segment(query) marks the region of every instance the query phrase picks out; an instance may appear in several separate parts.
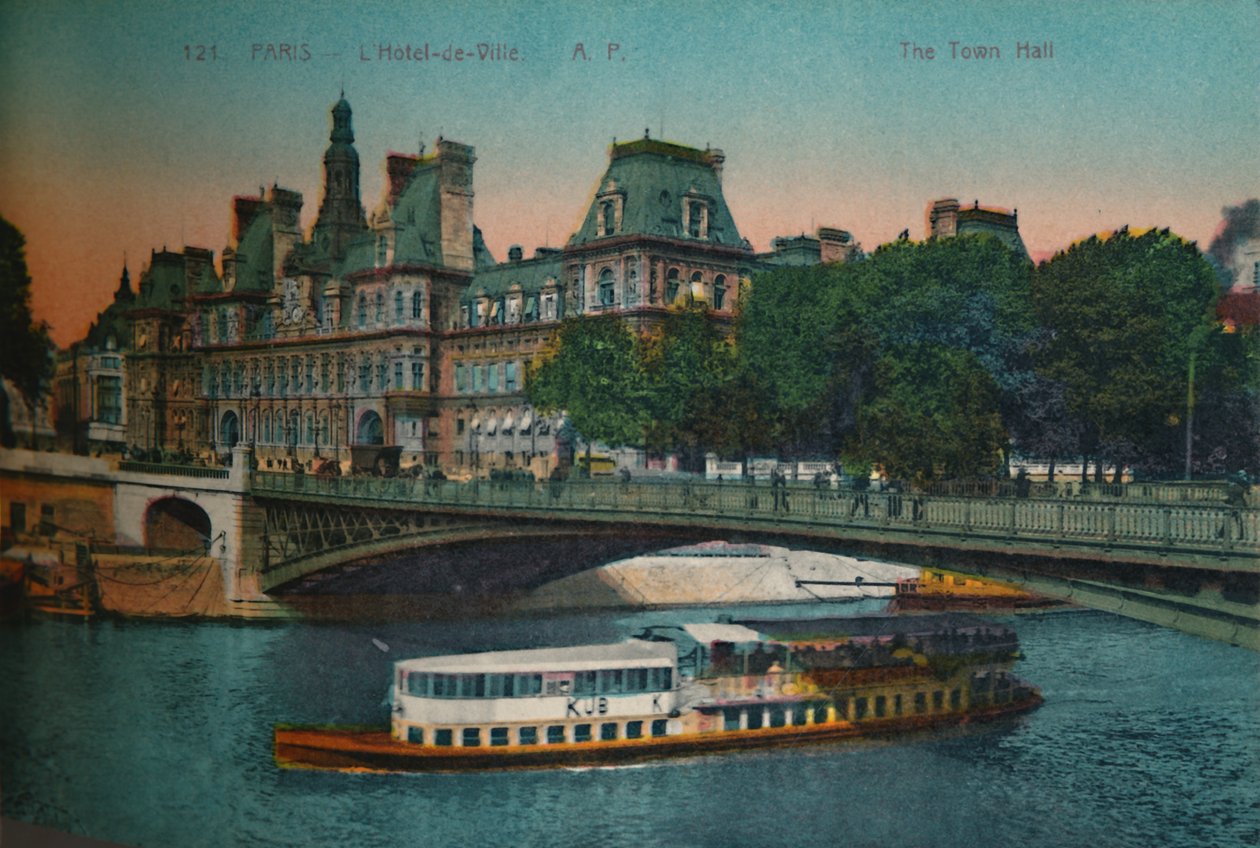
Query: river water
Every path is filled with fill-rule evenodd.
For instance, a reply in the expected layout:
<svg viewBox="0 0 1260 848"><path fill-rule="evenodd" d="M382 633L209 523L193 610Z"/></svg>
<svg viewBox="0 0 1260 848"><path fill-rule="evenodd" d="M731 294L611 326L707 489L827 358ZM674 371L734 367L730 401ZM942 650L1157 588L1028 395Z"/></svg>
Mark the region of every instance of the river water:
<svg viewBox="0 0 1260 848"><path fill-rule="evenodd" d="M466 623L268 624L37 621L0 627L0 786L5 816L125 844L151 846L795 846L1252 846L1260 843L1260 655L1103 613L1065 612L1014 617L1026 657L1017 672L1042 687L1047 702L1036 712L994 726L884 741L732 754L623 768L464 775L357 775L279 770L271 761L271 725L282 722L386 722L384 699L392 661L404 657L482 649L613 641L652 623L713 620L716 615L831 615L862 606L679 610L486 620Z"/></svg>

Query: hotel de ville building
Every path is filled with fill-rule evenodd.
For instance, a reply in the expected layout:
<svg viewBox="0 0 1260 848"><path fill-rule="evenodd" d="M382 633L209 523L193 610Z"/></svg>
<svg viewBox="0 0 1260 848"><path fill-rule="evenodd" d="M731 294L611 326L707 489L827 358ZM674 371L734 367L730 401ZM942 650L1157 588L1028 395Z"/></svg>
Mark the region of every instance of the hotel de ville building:
<svg viewBox="0 0 1260 848"><path fill-rule="evenodd" d="M462 475L517 468L544 477L572 451L562 415L532 409L524 392L525 368L564 317L614 312L635 327L648 326L670 306L691 299L707 302L714 320L728 324L751 274L774 265L845 261L861 254L847 231L822 227L816 234L774 239L772 251L758 255L741 235L722 193L723 154L645 138L613 145L581 224L563 248L537 248L529 258L515 245L503 263L493 259L474 220L474 148L439 137L430 153L387 155L385 195L370 214L364 212L350 106L343 97L332 109L332 130L323 161L324 194L310 232L301 230L302 195L278 186L232 200L230 240L218 260L205 248L153 251L134 288L125 268L113 301L81 341L60 357L55 395L58 421L79 450L127 450L222 458L238 443L253 444L260 467L311 469L318 458L349 466L354 446L394 447L400 463ZM986 209L999 236L1019 242L1013 217Z"/></svg>

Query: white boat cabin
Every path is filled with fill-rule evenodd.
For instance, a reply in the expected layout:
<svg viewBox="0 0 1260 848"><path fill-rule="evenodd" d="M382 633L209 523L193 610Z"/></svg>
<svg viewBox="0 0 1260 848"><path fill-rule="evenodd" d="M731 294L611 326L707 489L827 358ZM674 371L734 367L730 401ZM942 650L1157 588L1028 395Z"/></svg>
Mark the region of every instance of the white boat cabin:
<svg viewBox="0 0 1260 848"><path fill-rule="evenodd" d="M617 644L476 653L405 660L395 664L392 734L398 739L418 744L468 747L549 744L641 738L671 734L671 714L677 718L678 685L677 648L672 642L631 639Z"/></svg>

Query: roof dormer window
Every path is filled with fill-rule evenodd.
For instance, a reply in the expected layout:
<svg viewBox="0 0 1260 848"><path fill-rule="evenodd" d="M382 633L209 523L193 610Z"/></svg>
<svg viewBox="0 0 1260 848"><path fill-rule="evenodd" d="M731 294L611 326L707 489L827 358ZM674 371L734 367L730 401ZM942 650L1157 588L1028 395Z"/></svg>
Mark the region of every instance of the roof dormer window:
<svg viewBox="0 0 1260 848"><path fill-rule="evenodd" d="M597 213L596 228L598 237L606 237L621 233L623 227L624 193L617 189L615 185L610 185L608 189L600 193L596 200L597 204Z"/></svg>
<svg viewBox="0 0 1260 848"><path fill-rule="evenodd" d="M687 235L693 238L708 238L709 210L708 203L702 197L688 195L683 201L683 211L687 229Z"/></svg>

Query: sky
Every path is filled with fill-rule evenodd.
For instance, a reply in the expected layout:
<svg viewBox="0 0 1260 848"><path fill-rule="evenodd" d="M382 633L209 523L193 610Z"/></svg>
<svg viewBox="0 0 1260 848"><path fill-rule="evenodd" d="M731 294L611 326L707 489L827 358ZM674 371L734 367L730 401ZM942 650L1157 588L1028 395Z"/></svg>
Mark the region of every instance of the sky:
<svg viewBox="0 0 1260 848"><path fill-rule="evenodd" d="M1018 210L1021 234L1034 258L1047 257L1085 236L1127 225L1168 227L1206 249L1226 207L1260 195L1260 6L1255 0L1179 2L748 2L630 3L608 10L555 2L260 3L0 2L0 214L25 233L36 317L49 321L62 346L81 337L98 311L109 303L125 261L135 282L153 250L193 245L221 252L230 237L230 198L276 183L303 193L303 226L311 226L322 195L321 165L330 127L329 111L343 90L352 107L364 205L369 214L381 202L386 152L414 152L440 135L476 147L474 218L498 260L512 244L561 246L576 228L604 168L610 141L651 136L725 151L724 192L739 229L760 252L773 238L830 226L848 229L869 250L907 230L922 239L929 201L944 197ZM466 61L383 61L381 47L424 49L432 55L451 47L473 51ZM517 61L478 58L478 44L516 51ZM1020 43L1043 48L1045 59L1019 56Z"/></svg>

